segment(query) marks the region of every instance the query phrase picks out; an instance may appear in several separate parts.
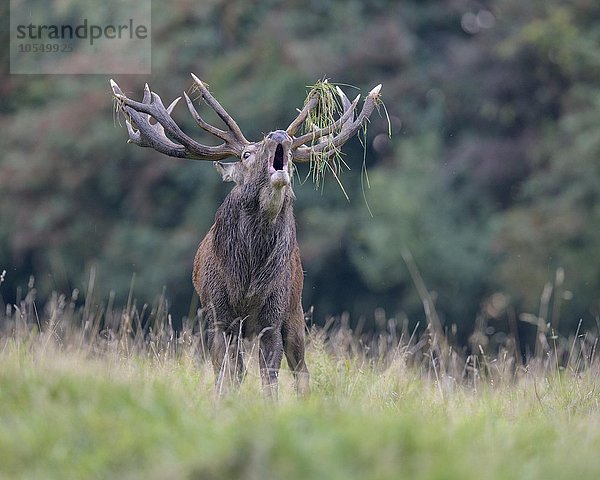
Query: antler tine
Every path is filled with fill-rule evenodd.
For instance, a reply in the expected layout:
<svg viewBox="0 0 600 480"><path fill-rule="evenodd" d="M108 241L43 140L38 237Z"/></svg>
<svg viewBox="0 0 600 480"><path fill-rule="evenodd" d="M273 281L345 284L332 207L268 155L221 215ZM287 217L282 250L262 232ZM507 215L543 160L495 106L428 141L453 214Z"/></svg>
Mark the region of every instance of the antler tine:
<svg viewBox="0 0 600 480"><path fill-rule="evenodd" d="M354 118L354 112L360 98L359 94L351 104L343 92L342 100L344 107L344 113L338 120L328 126L303 135L294 139L292 144L292 148L296 148L302 145L308 141L313 141L322 137L328 135L349 123L351 124Z"/></svg>
<svg viewBox="0 0 600 480"><path fill-rule="evenodd" d="M184 91L184 95L188 109L191 115L194 119L199 127L212 134L226 141L230 140L229 132L220 129L206 122L199 114L193 105L192 101Z"/></svg>
<svg viewBox="0 0 600 480"><path fill-rule="evenodd" d="M339 96L341 98L344 110L345 111L352 107L354 109L356 108L349 100L348 98L338 85L336 88ZM351 119L350 117L346 122L343 123L340 133L345 131L349 129L353 123L354 117L353 119L353 115ZM355 101L358 102L360 94Z"/></svg>
<svg viewBox="0 0 600 480"><path fill-rule="evenodd" d="M164 128L158 123L152 125L149 121L150 115L141 113L133 108L126 105L128 99L123 93L119 86L111 78L110 82L115 98L121 102L122 107L129 116L125 120L129 136L128 143L133 143L140 146L147 147L154 147L157 151L178 157L183 156L184 150L182 146L173 142L165 135ZM142 104L150 104L151 100L151 91L146 83L144 90L144 96ZM172 102L167 111L170 113L179 99L179 98Z"/></svg>
<svg viewBox="0 0 600 480"><path fill-rule="evenodd" d="M151 92L148 83L145 83L144 88L144 94L143 98L142 103L150 103L151 99Z"/></svg>
<svg viewBox="0 0 600 480"><path fill-rule="evenodd" d="M160 124L151 124L149 120L150 116L141 113L125 105L124 108L131 119L126 119L126 126L128 131L129 137L128 143L133 143L139 146L146 147L151 147L160 152L175 157L182 158L186 157L186 151L184 147L172 141L165 135L164 130Z"/></svg>
<svg viewBox="0 0 600 480"><path fill-rule="evenodd" d="M293 136L305 120L311 110L315 108L318 102L318 98L316 94L313 94L308 100L305 104L303 108L300 110L298 115L287 128L286 131L288 135Z"/></svg>
<svg viewBox="0 0 600 480"><path fill-rule="evenodd" d="M212 95L209 91L205 83L200 80L195 74L191 73L191 75L197 88L199 89L202 96L206 102L218 115L225 123L234 137L236 141L244 145L250 143L244 136L236 122L233 119L221 105Z"/></svg>
<svg viewBox="0 0 600 480"><path fill-rule="evenodd" d="M380 84L371 90L365 100L361 111L357 118L349 124L349 120L343 124L340 132L330 140L325 142L321 142L316 145L310 147L306 146L300 146L293 151L294 160L298 162L303 162L310 161L312 154L324 152L327 155L338 149L354 135L361 128L363 124L370 116L378 102L382 85Z"/></svg>
<svg viewBox="0 0 600 480"><path fill-rule="evenodd" d="M126 123L130 142L146 147L151 147L160 152L175 157L202 160L219 160L232 156L239 156L245 144L238 140L224 135L215 135L226 141L222 144L217 146L209 146L198 143L185 134L171 117L171 113L181 97L177 97L166 109L159 95L151 91L147 84L144 89L144 97L142 102L134 101L125 96L119 86L111 78L110 82L114 96L127 115ZM152 116L157 123L149 122ZM216 134L214 127L210 133Z"/></svg>

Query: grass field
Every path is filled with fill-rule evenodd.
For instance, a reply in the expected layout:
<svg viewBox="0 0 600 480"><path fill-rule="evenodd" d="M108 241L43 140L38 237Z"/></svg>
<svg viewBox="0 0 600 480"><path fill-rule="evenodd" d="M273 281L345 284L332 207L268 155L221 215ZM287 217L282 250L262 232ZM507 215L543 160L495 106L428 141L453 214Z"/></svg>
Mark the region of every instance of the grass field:
<svg viewBox="0 0 600 480"><path fill-rule="evenodd" d="M564 343L566 351L551 350L522 367L506 351L494 359L482 355L465 359L443 350L435 341L381 333L362 344L345 329L311 330L308 340L308 364L311 371L312 396L296 399L288 371L281 374L279 403L275 404L263 400L256 362L250 364L243 388L220 399L214 395L212 370L204 360L202 337L190 321L179 336L174 335L159 304L148 313L152 325L144 335L135 328L137 314L133 307L96 309L89 304L76 309L72 300L57 296L39 313L31 298L0 313L0 479L142 478L147 479L366 479L469 479L600 478L600 368L595 360L595 349L587 350L580 337Z"/></svg>

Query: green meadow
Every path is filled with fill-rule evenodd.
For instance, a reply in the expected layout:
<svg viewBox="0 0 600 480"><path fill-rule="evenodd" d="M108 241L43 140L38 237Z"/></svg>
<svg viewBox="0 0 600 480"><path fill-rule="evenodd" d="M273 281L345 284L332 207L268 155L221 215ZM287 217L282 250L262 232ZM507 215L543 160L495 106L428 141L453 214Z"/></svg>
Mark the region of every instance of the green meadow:
<svg viewBox="0 0 600 480"><path fill-rule="evenodd" d="M147 330L135 329L140 316L132 308L96 310L90 305L77 309L63 297L55 298L39 312L32 300L2 312L4 329L0 338L0 478L37 479L95 478L192 479L418 479L598 478L600 471L600 396L594 340L583 334L570 339L549 339L554 346L525 364L507 350L491 358L482 348L479 354L465 357L446 349L426 331L420 336L379 332L367 340L338 325L309 331L307 339L312 392L306 399L295 396L291 375L283 365L278 402L266 401L261 391L254 346L246 344L247 372L242 388L220 398L214 392L212 368L205 358L205 345L198 319L185 323L181 331L173 332L167 315L153 309Z"/></svg>

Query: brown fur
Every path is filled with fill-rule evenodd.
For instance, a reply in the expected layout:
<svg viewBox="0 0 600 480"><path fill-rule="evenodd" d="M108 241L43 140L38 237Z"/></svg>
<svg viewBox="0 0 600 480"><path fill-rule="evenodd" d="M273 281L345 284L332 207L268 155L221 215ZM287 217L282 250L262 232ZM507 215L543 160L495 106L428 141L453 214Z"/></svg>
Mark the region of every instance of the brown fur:
<svg viewBox="0 0 600 480"><path fill-rule="evenodd" d="M283 352L295 377L297 390L301 393L308 392L308 372L304 360L304 316L301 304L303 273L293 217L293 193L289 180L281 186L274 181L269 171L275 143L266 139L255 147L253 162L235 164L244 171L233 175L229 171L226 178L237 178L236 184L216 213L215 222L199 246L194 263L193 282L209 322L209 347L216 377L217 387L221 390L231 383L240 383L243 373L243 358L239 347L241 338L259 336L259 358L263 384L269 395L276 395L278 374Z"/></svg>

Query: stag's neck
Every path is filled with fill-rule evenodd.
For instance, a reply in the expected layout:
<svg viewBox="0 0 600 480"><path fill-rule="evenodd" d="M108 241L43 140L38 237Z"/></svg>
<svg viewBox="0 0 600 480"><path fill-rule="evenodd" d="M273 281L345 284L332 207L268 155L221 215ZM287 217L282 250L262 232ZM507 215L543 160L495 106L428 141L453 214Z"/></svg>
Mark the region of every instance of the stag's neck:
<svg viewBox="0 0 600 480"><path fill-rule="evenodd" d="M270 294L289 282L282 280L291 277L291 255L296 244L295 225L293 214L293 194L290 190L270 196L257 191L255 196L246 196L243 188L235 187L220 208L215 219L213 243L214 252L219 259L225 274L229 299L234 308L243 310L250 304L260 305ZM272 217L277 210L279 213Z"/></svg>
<svg viewBox="0 0 600 480"><path fill-rule="evenodd" d="M293 216L293 205L294 193L288 185L278 189L272 188L257 188L244 185L235 187L227 197L217 213L215 221L216 247L228 251L244 249L251 250L244 253L251 254L273 252L285 258L289 255L295 244L295 224ZM276 250L272 250L273 245L262 245L275 242Z"/></svg>
<svg viewBox="0 0 600 480"><path fill-rule="evenodd" d="M259 201L259 207L268 222L272 223L275 222L284 209L284 205L291 208L291 199L294 198L290 188L286 186L279 188L264 189L260 192Z"/></svg>

